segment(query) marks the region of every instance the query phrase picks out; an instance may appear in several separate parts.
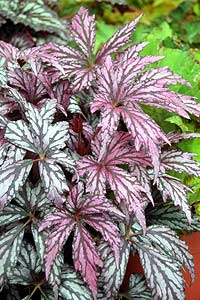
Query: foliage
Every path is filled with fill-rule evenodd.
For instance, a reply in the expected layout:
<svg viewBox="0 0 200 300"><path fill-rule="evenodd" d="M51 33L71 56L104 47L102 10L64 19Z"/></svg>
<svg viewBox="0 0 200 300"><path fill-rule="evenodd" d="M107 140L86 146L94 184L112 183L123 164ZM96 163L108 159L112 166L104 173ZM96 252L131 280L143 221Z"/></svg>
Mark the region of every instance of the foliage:
<svg viewBox="0 0 200 300"><path fill-rule="evenodd" d="M198 218L192 214L188 200L188 194L192 189L179 180L171 170L200 178L200 164L192 158L195 154L176 150L172 145L183 139L200 138L199 134L191 133L165 133L159 125L145 112L144 107L156 107L190 120L191 115L200 117L200 105L193 96L185 95L181 86L191 87L190 83L160 63L164 56L141 55L141 51L147 46L146 42L130 45L132 34L141 16L126 24L116 32L99 48L95 46L96 37L94 16L89 14L87 9L81 8L73 18L69 30L73 42L65 46L50 42L42 46L20 49L4 41L0 42L0 202L1 257L0 280L2 289L0 296L9 299L13 293L15 299L47 299L112 300L121 298L120 289L125 273L130 251L139 254L145 277L131 276L129 290L123 295L130 299L139 293L143 299L185 300L182 269L187 267L194 281L194 270L193 259L186 244L179 239L175 231L200 229ZM157 67L149 65L157 62Z"/></svg>

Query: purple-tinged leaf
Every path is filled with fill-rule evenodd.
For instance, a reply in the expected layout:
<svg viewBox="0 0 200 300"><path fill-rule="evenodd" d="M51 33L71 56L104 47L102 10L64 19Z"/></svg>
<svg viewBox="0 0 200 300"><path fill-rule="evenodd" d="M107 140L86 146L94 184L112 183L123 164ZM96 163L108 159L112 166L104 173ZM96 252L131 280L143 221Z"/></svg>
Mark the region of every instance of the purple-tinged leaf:
<svg viewBox="0 0 200 300"><path fill-rule="evenodd" d="M54 96L57 100L57 106L60 111L65 115L67 115L66 112L72 92L69 86L70 84L71 83L67 80L63 80L63 81L58 82L55 87Z"/></svg>
<svg viewBox="0 0 200 300"><path fill-rule="evenodd" d="M141 15L131 22L125 25L114 34L104 45L99 51L96 58L97 63L102 63L105 59L105 57L115 52L130 42L132 33L135 29L135 27L138 22L142 16L143 15Z"/></svg>
<svg viewBox="0 0 200 300"><path fill-rule="evenodd" d="M74 235L73 250L73 258L74 262L75 270L80 272L84 280L88 285L90 289L92 292L94 300L96 300L97 294L97 267L102 267L102 262L96 249L95 248L94 243L91 237L85 228L84 228L78 224L77 225Z"/></svg>
<svg viewBox="0 0 200 300"><path fill-rule="evenodd" d="M15 47L10 44L3 41L0 41L0 56L6 58L6 61L9 62L17 61L17 58L18 60L20 56L20 52L19 49Z"/></svg>
<svg viewBox="0 0 200 300"><path fill-rule="evenodd" d="M110 218L110 216L108 214L104 213L105 214L101 216L97 215L87 215L85 222L91 226L97 231L100 232L103 237L103 238L109 245L112 250L113 250L116 261L117 266L118 266L120 262L119 251L120 238L119 237L119 231L117 227Z"/></svg>
<svg viewBox="0 0 200 300"><path fill-rule="evenodd" d="M54 226L57 226L53 229L49 235L47 241L46 239L45 261L46 278L48 279L50 272L56 257L59 252L62 248L64 244L67 240L69 236L75 225L75 221L69 213L65 212L57 212L47 216L42 223L39 230L41 231L47 228Z"/></svg>
<svg viewBox="0 0 200 300"><path fill-rule="evenodd" d="M141 193L145 191L138 183L134 177L126 171L116 165L129 162L134 162L134 155L133 158L130 154L130 148L126 149L125 147L129 140L129 135L125 134L123 138L123 133L120 133L121 141L117 145L117 138L112 141L106 150L107 150L102 156L100 161L98 153L101 153L101 148L100 141L97 137L92 146L93 153L95 154L96 158L91 156L85 157L77 163L79 175L83 176L85 173L87 177L87 191L94 193L105 194L106 188L106 183L109 183L110 187L113 191L115 195L117 202L125 201L128 208L129 212L134 212L138 220L141 224L144 230L145 228L145 220L143 208L143 197Z"/></svg>
<svg viewBox="0 0 200 300"><path fill-rule="evenodd" d="M45 88L38 78L32 73L30 72L26 72L21 69L17 68L10 70L8 74L9 82L12 86L19 88L19 89L22 94L27 100L28 101L37 104L38 101L42 99L47 92Z"/></svg>
<svg viewBox="0 0 200 300"><path fill-rule="evenodd" d="M18 32L14 34L13 34L10 40L10 44L11 44L17 48L21 51L21 50L25 50L25 49L33 47L35 43L30 33Z"/></svg>
<svg viewBox="0 0 200 300"><path fill-rule="evenodd" d="M72 300L78 299L76 300L91 300L92 298L91 292L88 289L80 277L77 272L74 271L71 267L67 266L66 269L64 269L61 275L61 281L60 292L61 296L65 299Z"/></svg>
<svg viewBox="0 0 200 300"><path fill-rule="evenodd" d="M163 139L168 143L166 136L158 125L147 115L143 112L134 99L134 92L135 84L133 87L130 83L128 86L125 82L125 78L126 78L124 69L120 67L116 68L109 56L106 60L105 65L98 72L98 90L95 95L94 101L91 105L91 111L94 112L98 110L102 110L101 121L98 127L101 127L101 131L104 149L109 142L117 128L121 116L128 130L135 142L134 144L136 151L142 150L146 150L151 158L153 166L155 170L155 179L158 174L160 165L159 157L160 155L160 144ZM135 103L132 103L133 99Z"/></svg>
<svg viewBox="0 0 200 300"><path fill-rule="evenodd" d="M131 97L132 101L136 101L136 103L159 107L170 111L175 112L184 117L189 118L188 113L192 113L199 117L200 111L200 105L196 103L195 99L194 99L189 96L185 96L174 92L168 89L167 85L173 85L178 83L185 84L191 86L187 81L183 79L178 75L173 74L167 67L163 67L159 69L152 69L148 70L138 77L134 84L132 88L132 95Z"/></svg>
<svg viewBox="0 0 200 300"><path fill-rule="evenodd" d="M70 27L70 33L85 56L86 58L91 59L92 59L94 49L95 39L95 19L94 15L90 17L88 10L82 7L81 7L77 13L72 20L72 23Z"/></svg>
<svg viewBox="0 0 200 300"><path fill-rule="evenodd" d="M170 143L177 143L183 139L199 138L200 138L200 134L198 133L179 133L169 132L168 134L167 132L167 137ZM164 142L163 145L161 146L164 146Z"/></svg>
<svg viewBox="0 0 200 300"><path fill-rule="evenodd" d="M145 46L149 44L149 42L142 42L142 43L134 45L129 47L124 51L118 54L116 58L118 62L119 61L121 63L126 62L124 61L135 60L139 56L138 54L142 51Z"/></svg>
<svg viewBox="0 0 200 300"><path fill-rule="evenodd" d="M9 230L1 235L0 242L0 277L4 276L10 272L12 268L16 265L19 254L21 250L22 238L23 240L24 232L24 226L20 224Z"/></svg>
<svg viewBox="0 0 200 300"><path fill-rule="evenodd" d="M158 177L156 181L157 187L159 191L160 191L164 202L168 200L172 200L173 201L175 206L179 206L185 213L190 224L191 222L191 212L188 200L187 193L188 191L192 192L192 190L181 182L181 181L176 178L166 174L163 174Z"/></svg>
<svg viewBox="0 0 200 300"><path fill-rule="evenodd" d="M1 209L13 199L18 191L22 186L25 182L27 178L32 167L33 161L30 159L22 161L19 161L13 164L1 167L0 170L0 207Z"/></svg>
<svg viewBox="0 0 200 300"><path fill-rule="evenodd" d="M161 158L161 162L163 170L173 170L179 173L185 172L186 173L193 176L200 177L200 164L193 159L193 156L197 155L193 153L184 152L177 150L172 150L170 151L166 151L162 153Z"/></svg>

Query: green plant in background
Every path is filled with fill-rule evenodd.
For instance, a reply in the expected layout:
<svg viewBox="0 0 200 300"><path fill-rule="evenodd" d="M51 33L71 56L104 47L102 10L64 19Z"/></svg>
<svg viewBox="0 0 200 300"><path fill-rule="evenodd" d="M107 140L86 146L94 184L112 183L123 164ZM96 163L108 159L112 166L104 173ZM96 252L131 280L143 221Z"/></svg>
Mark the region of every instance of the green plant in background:
<svg viewBox="0 0 200 300"><path fill-rule="evenodd" d="M194 97L200 100L200 3L196 0L189 1L177 0L139 0L135 1L131 0L124 1L123 5L112 5L111 1L90 1L92 0L82 1L73 1L73 14L80 3L88 7L97 14L97 40L96 49L117 30L119 24L128 22L132 19L139 13L144 13L142 20L143 23L139 25L132 41L134 44L144 41L149 41L149 45L143 50L142 55L160 55L165 57L163 60L155 64L159 67L167 65L175 72L187 79L192 84L192 89L185 86L177 86L174 90ZM194 117L190 120L186 120L174 114L156 108L144 107L145 111L154 118L159 125L167 132L174 129L178 132L189 132L191 131L200 132L200 124L198 119ZM195 193L190 195L190 201L194 206L198 214L200 211L200 206L198 203L200 199L200 180L191 178L183 175L182 180L194 188ZM187 140L179 143L178 147L182 150L197 153L196 160L200 162L200 146L198 138L193 140ZM62 9L70 7L70 0L59 0Z"/></svg>

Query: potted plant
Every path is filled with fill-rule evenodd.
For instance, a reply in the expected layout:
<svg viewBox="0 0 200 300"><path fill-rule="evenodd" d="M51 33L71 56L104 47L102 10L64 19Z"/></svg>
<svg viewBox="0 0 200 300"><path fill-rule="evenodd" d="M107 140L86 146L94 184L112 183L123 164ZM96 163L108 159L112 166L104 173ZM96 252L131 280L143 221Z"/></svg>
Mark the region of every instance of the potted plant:
<svg viewBox="0 0 200 300"><path fill-rule="evenodd" d="M53 43L21 50L1 40L0 45L1 68L0 73L1 95L0 200L1 212L0 217L1 241L0 259L1 297L8 299L68 299L72 300L119 299L160 299L164 300L185 299L184 281L181 270L186 267L194 280L194 268L193 259L186 244L176 234L176 230L199 229L199 220L191 214L186 193L192 190L171 174L170 170L187 173L194 176L200 176L200 165L193 158L193 154L180 151L172 146L180 140L199 137L196 133L164 133L154 120L143 111L141 105L149 105L163 108L189 118L189 114L200 115L200 105L191 97L174 92L167 86L179 83L189 85L187 81L175 74L166 67L158 68L149 68L150 64L159 61L163 57L139 56L147 42L127 47L140 16L118 31L94 54L95 34L95 21L85 8L81 8L72 20L70 29L72 44L64 46ZM128 291L120 291L130 254L138 253L145 276L132 276Z"/></svg>

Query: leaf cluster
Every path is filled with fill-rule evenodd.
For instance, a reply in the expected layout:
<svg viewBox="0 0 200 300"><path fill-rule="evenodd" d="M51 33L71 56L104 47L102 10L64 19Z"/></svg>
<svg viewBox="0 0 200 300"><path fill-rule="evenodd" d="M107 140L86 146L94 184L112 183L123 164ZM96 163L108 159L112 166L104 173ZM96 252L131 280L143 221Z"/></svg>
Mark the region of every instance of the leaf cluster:
<svg viewBox="0 0 200 300"><path fill-rule="evenodd" d="M95 47L96 34L95 27L95 17L84 8L80 8L77 14L73 17L70 27L70 32L73 43L61 45L52 42L41 46L20 49L0 40L0 219L0 268L1 296L7 299L23 299L112 300L121 298L120 288L125 274L130 252L139 254L145 277L132 275L129 290L123 295L128 299L133 299L138 295L143 299L184 300L184 281L181 270L187 267L194 281L194 268L193 259L186 244L177 237L176 231L189 230L200 230L199 219L192 214L187 194L193 190L169 172L185 173L196 178L200 177L200 164L193 159L194 154L176 149L173 145L183 139L200 138L198 133L165 133L159 125L146 113L143 107L158 107L190 120L191 115L200 117L200 107L195 98L176 91L176 84L191 87L190 83L164 66L151 67L152 63L160 62L164 57L148 55L143 56L139 53L147 46L147 42L130 45L132 34L141 16L122 27L100 48Z"/></svg>

